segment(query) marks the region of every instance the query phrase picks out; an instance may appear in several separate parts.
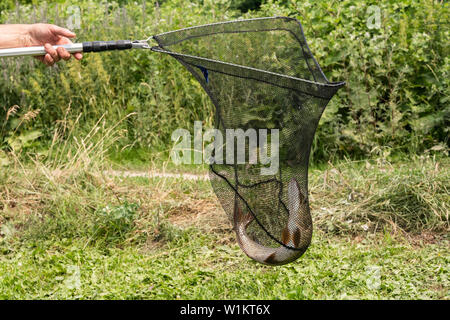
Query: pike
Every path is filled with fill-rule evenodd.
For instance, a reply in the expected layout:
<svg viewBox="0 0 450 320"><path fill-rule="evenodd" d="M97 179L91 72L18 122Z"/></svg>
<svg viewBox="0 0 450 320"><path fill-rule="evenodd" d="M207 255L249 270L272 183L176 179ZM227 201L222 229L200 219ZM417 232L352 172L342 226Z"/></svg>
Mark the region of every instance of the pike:
<svg viewBox="0 0 450 320"><path fill-rule="evenodd" d="M263 264L274 266L286 264L291 262L302 256L309 246L312 238L312 221L308 201L301 191L296 180L293 177L288 184L288 202L289 216L287 225L282 233L282 242L284 245L277 248L266 247L251 239L247 234L246 229L254 219L253 213L243 213L238 203L235 204L234 215L234 229L236 233L238 243L242 250L252 259Z"/></svg>

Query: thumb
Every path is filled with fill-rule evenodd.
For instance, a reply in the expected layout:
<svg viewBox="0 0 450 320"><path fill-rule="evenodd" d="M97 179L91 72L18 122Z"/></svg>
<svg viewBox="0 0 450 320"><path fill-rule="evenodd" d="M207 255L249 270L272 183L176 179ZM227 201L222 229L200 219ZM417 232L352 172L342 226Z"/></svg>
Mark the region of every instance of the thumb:
<svg viewBox="0 0 450 320"><path fill-rule="evenodd" d="M77 35L76 34L69 30L55 25L51 25L50 29L53 34L59 36L63 36L69 38L73 38Z"/></svg>

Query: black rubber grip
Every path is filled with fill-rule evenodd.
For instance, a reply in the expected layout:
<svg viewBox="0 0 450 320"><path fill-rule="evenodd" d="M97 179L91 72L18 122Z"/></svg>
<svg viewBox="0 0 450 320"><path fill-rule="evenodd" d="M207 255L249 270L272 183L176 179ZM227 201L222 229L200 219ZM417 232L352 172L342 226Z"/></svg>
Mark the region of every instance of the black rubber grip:
<svg viewBox="0 0 450 320"><path fill-rule="evenodd" d="M112 50L120 50L131 49L132 47L132 41L130 40L120 40L116 41L99 41L87 42L83 42L83 52L98 52Z"/></svg>

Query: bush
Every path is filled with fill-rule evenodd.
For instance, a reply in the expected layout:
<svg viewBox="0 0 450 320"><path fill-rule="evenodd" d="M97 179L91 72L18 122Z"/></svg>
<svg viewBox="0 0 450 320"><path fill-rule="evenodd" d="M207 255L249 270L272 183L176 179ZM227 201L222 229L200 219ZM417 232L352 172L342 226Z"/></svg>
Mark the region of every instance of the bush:
<svg viewBox="0 0 450 320"><path fill-rule="evenodd" d="M262 4L260 10L246 13L244 17L283 15L296 17L301 21L312 51L331 81L345 80L348 84L330 103L319 126L311 157L317 162L344 156L358 158L400 151L418 153L431 148L442 150L447 148L450 112L449 101L450 62L448 41L449 29L444 27L449 19L448 5L431 0L376 1L344 0L332 7L327 0L283 1L268 0ZM135 114L119 127L129 133L117 145L118 150L126 146L168 151L172 143L169 136L177 128L192 128L194 120L203 120L205 126L212 126L213 106L200 86L178 62L168 56L142 51L95 54L86 54L82 62L61 63L56 68L45 68L29 58L1 59L2 73L0 77L0 142L3 150L12 150L11 141L27 141L18 146L35 150L50 144L56 129L64 120L64 125L82 123L76 130L91 127L103 114L109 122L115 123L129 113ZM39 7L24 5L10 12L2 11L0 20L4 22L20 22L45 21L62 25L68 20L68 5L78 5L82 13L82 29L77 31L78 41L105 40L124 38L140 39L154 34L189 26L238 18L243 13L232 9L238 2L229 0L214 1L210 0L196 1L166 0L155 6L147 1L144 9L142 2L122 1L122 5L112 1L99 3L86 0L44 3ZM369 29L367 22L375 14L370 5L377 5L381 13L380 28ZM241 6L252 1L239 1ZM16 105L14 112L8 112Z"/></svg>
<svg viewBox="0 0 450 320"><path fill-rule="evenodd" d="M420 152L439 143L448 143L450 113L449 82L450 61L449 56L449 28L445 27L450 18L448 5L438 1L422 0L382 1L363 1L345 0L334 6L330 6L328 1L289 1L289 5L279 5L277 1L269 0L257 15L263 16L276 14L295 17L302 21L309 44L326 75L333 81L344 80L347 84L330 103L321 122L315 144L314 155L317 159L325 159L334 154L346 155L353 158L366 156L387 148L407 152ZM380 12L380 26L374 26L375 15Z"/></svg>

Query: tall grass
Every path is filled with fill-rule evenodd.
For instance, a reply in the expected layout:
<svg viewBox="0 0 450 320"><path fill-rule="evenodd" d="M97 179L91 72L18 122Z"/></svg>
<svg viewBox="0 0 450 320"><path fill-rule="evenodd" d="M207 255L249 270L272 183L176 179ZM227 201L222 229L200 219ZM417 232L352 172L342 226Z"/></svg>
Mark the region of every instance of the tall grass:
<svg viewBox="0 0 450 320"><path fill-rule="evenodd" d="M19 136L31 130L38 130L41 134L40 140L45 147L51 142L59 121L65 117L65 121L78 122L80 131L93 126L98 118L103 115L105 120L112 124L126 116L131 115L120 126L128 132L116 145L119 151L125 146L148 148L155 150L167 149L167 143L171 133L177 127L189 128L192 121L200 119L210 126L213 115L212 107L206 95L200 87L175 60L147 51L136 51L131 53L125 52L86 55L81 63L74 61L51 68L46 68L29 58L1 59L3 73L0 97L2 119L10 106L19 105L21 110L16 114L16 118L29 111L40 109L41 113L37 121L18 128L18 123L12 119L3 123L3 148L10 147L6 140L12 136ZM181 7L174 5L161 8L148 4L144 9L139 5L132 4L122 7L113 2L99 4L91 1L79 1L83 21L83 28L76 31L78 35L77 41L84 41L118 39L143 39L160 32L181 27L184 23L199 24L204 15L192 15L191 20L180 21ZM68 18L66 9L72 3L44 5L40 8L35 6L18 6L15 11L3 15L3 21L11 23L20 22L44 21L64 25ZM194 10L205 12L209 16L214 15L210 6L193 6ZM66 109L70 107L71 113L66 117Z"/></svg>
<svg viewBox="0 0 450 320"><path fill-rule="evenodd" d="M13 150L10 153L10 162L7 170L2 170L0 176L0 226L20 231L22 239L47 239L55 236L66 237L85 237L88 245L91 241L105 245L122 241L133 226L134 214L138 207L136 203L128 202L126 198L117 195L106 172L109 168L108 163L105 159L110 149L125 133L120 128L121 123L126 121L128 117L110 126L102 115L86 134L78 131L80 114L72 124L67 119L71 116L68 110L65 118L59 122L45 157L37 154L28 154L29 159L25 159Z"/></svg>

